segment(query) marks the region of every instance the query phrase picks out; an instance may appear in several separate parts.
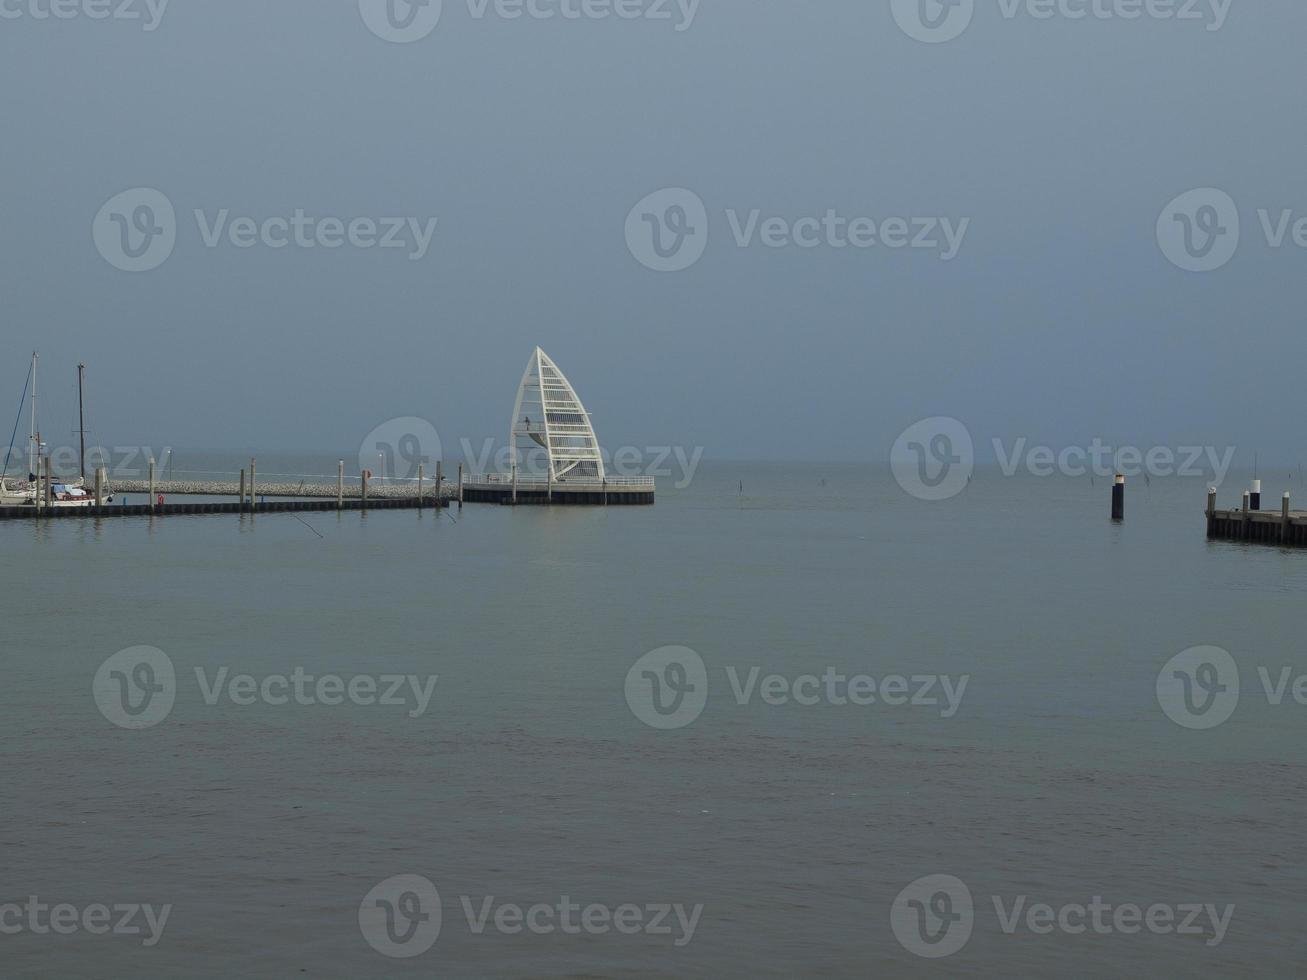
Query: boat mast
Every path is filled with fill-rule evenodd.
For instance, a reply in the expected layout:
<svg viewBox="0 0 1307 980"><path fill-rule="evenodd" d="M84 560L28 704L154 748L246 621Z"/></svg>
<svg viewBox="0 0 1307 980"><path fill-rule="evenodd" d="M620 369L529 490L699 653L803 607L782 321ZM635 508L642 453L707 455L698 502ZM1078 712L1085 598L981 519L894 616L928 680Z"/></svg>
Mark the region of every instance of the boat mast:
<svg viewBox="0 0 1307 980"><path fill-rule="evenodd" d="M81 477L84 483L86 478L85 455L84 397L85 364L78 364L79 426L79 442L80 452L79 456Z"/></svg>
<svg viewBox="0 0 1307 980"><path fill-rule="evenodd" d="M37 379L38 353L34 352L32 357L31 378L32 382L31 401L31 411L29 433L29 477L35 479L36 469L36 456L38 451L39 437L36 426L37 406Z"/></svg>

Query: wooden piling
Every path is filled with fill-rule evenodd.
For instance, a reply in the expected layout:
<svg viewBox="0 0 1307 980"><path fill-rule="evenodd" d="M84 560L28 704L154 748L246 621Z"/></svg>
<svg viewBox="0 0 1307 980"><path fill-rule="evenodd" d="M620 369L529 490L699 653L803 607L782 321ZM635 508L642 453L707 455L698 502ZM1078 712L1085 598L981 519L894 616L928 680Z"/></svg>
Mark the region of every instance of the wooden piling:
<svg viewBox="0 0 1307 980"><path fill-rule="evenodd" d="M240 472L239 495L239 505L238 510L243 511L246 497L246 471L243 467Z"/></svg>
<svg viewBox="0 0 1307 980"><path fill-rule="evenodd" d="M1239 508L1219 510L1215 508L1215 491L1209 488L1207 524L1209 540L1241 541L1285 547L1307 547L1307 512L1291 510L1291 494L1287 491L1282 495L1280 513L1251 510L1251 491L1244 491Z"/></svg>
<svg viewBox="0 0 1307 980"><path fill-rule="evenodd" d="M104 500L104 486L105 470L101 467L97 467L95 471L94 480L95 506L98 508L103 506Z"/></svg>
<svg viewBox="0 0 1307 980"><path fill-rule="evenodd" d="M418 508L422 509L423 503L424 465L420 463L418 470L417 496L418 500Z"/></svg>
<svg viewBox="0 0 1307 980"><path fill-rule="evenodd" d="M250 465L250 486L249 491L250 511L254 513L257 509L256 482L256 476L257 468L256 459L252 458Z"/></svg>
<svg viewBox="0 0 1307 980"><path fill-rule="evenodd" d="M155 506L156 496L156 460L151 456L148 461L149 498L148 502L152 513ZM242 487L244 482L244 471L242 471Z"/></svg>
<svg viewBox="0 0 1307 980"><path fill-rule="evenodd" d="M515 460L512 466L512 504L516 507L518 494L517 464Z"/></svg>
<svg viewBox="0 0 1307 980"><path fill-rule="evenodd" d="M338 479L337 510L343 510L344 504L344 460L338 461Z"/></svg>
<svg viewBox="0 0 1307 980"><path fill-rule="evenodd" d="M52 466L50 457L46 457L44 465L44 492L46 505L49 509L53 507L53 481Z"/></svg>
<svg viewBox="0 0 1307 980"><path fill-rule="evenodd" d="M361 497L363 509L366 509L368 500L369 471L365 469L361 471Z"/></svg>
<svg viewBox="0 0 1307 980"><path fill-rule="evenodd" d="M464 464L459 464L458 469L458 502L461 508L464 501Z"/></svg>
<svg viewBox="0 0 1307 980"><path fill-rule="evenodd" d="M1125 504L1125 476L1117 473L1112 489L1111 517L1113 521L1123 521Z"/></svg>

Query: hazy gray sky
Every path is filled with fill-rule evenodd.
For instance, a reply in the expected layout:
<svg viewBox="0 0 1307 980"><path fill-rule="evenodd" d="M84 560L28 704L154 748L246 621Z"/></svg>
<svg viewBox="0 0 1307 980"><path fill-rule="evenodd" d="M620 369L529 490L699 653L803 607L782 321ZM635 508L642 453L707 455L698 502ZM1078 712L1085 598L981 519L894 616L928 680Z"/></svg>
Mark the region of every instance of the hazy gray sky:
<svg viewBox="0 0 1307 980"><path fill-rule="evenodd" d="M446 441L504 435L521 371L537 342L561 364L587 403L605 445L704 445L711 456L883 460L898 433L921 416L956 415L985 447L992 437L1050 442L1215 443L1295 460L1307 451L1299 422L1307 248L1268 243L1257 209L1307 216L1307 138L1301 109L1307 6L1296 0L1197 0L1194 19L1163 18L1191 1L1162 2L1129 20L1143 0L981 0L956 39L924 44L898 26L890 0L705 0L692 11L669 0L667 16L543 18L475 0L448 0L428 36L393 44L369 28L386 6L349 0L172 0L154 25L160 1L129 0L141 20L90 17L125 1L65 0L68 20L44 16L52 0L0 0L0 79L4 86L0 214L0 422L7 437L31 349L41 349L56 439L67 437L76 361L88 362L98 442L160 446L348 449L387 418L429 417ZM225 208L228 218L412 218L420 230L439 219L428 249L361 247L236 247L225 226L214 248L204 238ZM1240 210L1240 247L1226 265L1209 272L1182 271L1158 247L1157 220L1177 194L1207 186L1228 192ZM702 258L680 272L651 272L627 245L627 216L643 197L664 188L688 188L705 203L708 231ZM176 246L151 272L122 272L97 249L91 227L111 197L142 186L160 191L176 210ZM762 245L766 219L824 218L909 220L968 220L952 259L940 248L836 247L810 221L799 236L817 247ZM620 0L631 13L658 15L663 0ZM581 8L580 0L539 0L537 13ZM137 215L131 202L119 215L131 242Z"/></svg>

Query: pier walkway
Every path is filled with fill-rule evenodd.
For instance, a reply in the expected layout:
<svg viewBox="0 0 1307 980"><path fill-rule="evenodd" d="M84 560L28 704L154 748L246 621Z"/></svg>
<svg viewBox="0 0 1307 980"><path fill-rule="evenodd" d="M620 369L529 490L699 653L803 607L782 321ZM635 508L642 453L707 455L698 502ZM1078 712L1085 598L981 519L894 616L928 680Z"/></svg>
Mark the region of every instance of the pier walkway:
<svg viewBox="0 0 1307 980"><path fill-rule="evenodd" d="M650 477L608 477L604 479L580 477L551 480L546 476L490 474L470 477L461 484L463 499L469 502L494 503L509 505L653 505L656 497L656 480Z"/></svg>
<svg viewBox="0 0 1307 980"><path fill-rule="evenodd" d="M433 509L449 507L450 499L389 497L381 498L334 500L279 500L251 503L234 500L181 503L119 503L84 506L37 507L32 505L0 507L0 520L86 518L267 513L317 512L328 511L362 511L392 509Z"/></svg>
<svg viewBox="0 0 1307 980"><path fill-rule="evenodd" d="M1307 511L1291 510L1289 493L1283 494L1280 510L1264 511L1253 507L1260 507L1260 492L1256 504L1251 501L1249 493L1244 492L1241 509L1217 510L1215 490L1209 490L1206 512L1208 539L1238 541L1294 547L1307 547Z"/></svg>

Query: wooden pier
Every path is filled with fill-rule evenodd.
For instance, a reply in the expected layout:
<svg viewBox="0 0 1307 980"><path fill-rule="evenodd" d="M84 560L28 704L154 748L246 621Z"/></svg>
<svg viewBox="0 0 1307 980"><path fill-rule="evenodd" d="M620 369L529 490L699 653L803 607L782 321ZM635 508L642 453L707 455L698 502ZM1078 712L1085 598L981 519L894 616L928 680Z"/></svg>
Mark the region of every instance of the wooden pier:
<svg viewBox="0 0 1307 980"><path fill-rule="evenodd" d="M1262 511L1253 507L1250 493L1245 491L1241 508L1236 510L1218 510L1216 506L1216 492L1209 489L1206 513L1208 540L1238 541L1287 547L1307 547L1307 511L1290 510L1290 494L1283 494L1280 511Z"/></svg>
<svg viewBox="0 0 1307 980"><path fill-rule="evenodd" d="M457 484L443 481L443 467L437 467L437 479L428 483L421 474L416 484L375 483L366 475L347 486L342 467L335 485L324 483L257 483L253 462L248 473L242 470L238 481L157 481L152 462L148 481L118 481L111 489L103 471L97 471L93 498L98 504L54 507L48 479L43 481L40 503L0 506L0 520L242 514L445 508L466 502L508 505L621 506L654 504L656 489L654 478L614 477L603 479L550 480L536 475L496 474L465 479L460 465ZM189 502L171 502L170 497L205 496L220 499ZM128 502L135 496L144 496L143 503Z"/></svg>
<svg viewBox="0 0 1307 980"><path fill-rule="evenodd" d="M184 503L114 504L68 507L0 506L0 520L132 517L195 515L286 513L449 508L449 498L438 500L428 497L390 498L333 500L279 500L259 502L217 501Z"/></svg>

